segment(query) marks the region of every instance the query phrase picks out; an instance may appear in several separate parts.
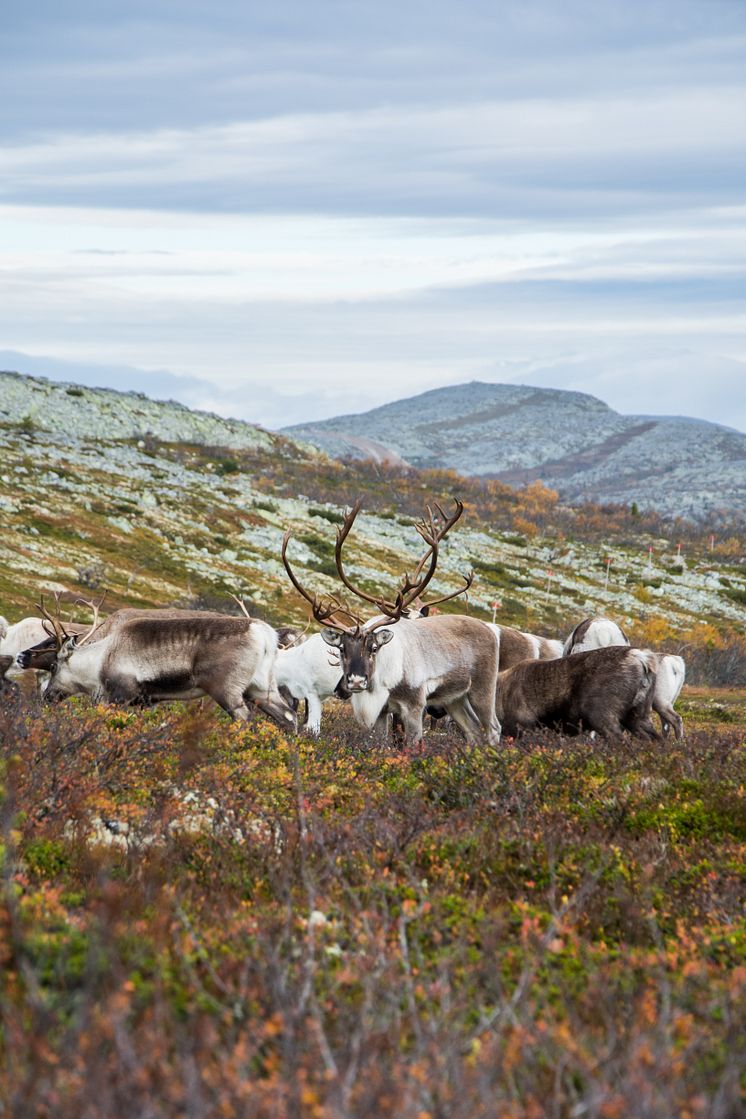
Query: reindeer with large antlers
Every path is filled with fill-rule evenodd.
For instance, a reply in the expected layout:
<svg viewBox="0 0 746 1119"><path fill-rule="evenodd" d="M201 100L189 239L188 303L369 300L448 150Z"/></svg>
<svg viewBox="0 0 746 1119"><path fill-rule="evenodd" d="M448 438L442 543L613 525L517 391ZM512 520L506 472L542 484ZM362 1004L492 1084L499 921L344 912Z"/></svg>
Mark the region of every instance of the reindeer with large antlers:
<svg viewBox="0 0 746 1119"><path fill-rule="evenodd" d="M498 637L482 622L460 614L413 618L413 607L435 575L441 541L464 512L460 501L450 518L436 505L439 523L432 508L415 527L427 546L412 576L406 573L392 599L374 596L353 584L343 565L343 548L361 506L358 500L338 530L335 558L340 581L355 597L378 608L378 615L366 622L336 596L320 597L305 590L286 557L291 531L286 532L282 548L283 563L296 590L311 604L314 617L324 626L320 637L339 654L343 686L350 694L355 719L370 729L388 712L400 716L408 740L420 741L423 731L423 712L428 701L444 707L472 743L483 737L492 745L499 741L500 727L495 715L495 694L498 665ZM465 591L471 584L471 574L457 591L427 604L446 601Z"/></svg>

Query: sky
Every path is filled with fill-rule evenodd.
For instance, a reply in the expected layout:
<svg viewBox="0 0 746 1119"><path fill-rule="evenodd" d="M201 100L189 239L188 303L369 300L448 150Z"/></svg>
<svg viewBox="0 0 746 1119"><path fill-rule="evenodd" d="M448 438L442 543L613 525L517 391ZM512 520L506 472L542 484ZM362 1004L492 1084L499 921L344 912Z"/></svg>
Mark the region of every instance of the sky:
<svg viewBox="0 0 746 1119"><path fill-rule="evenodd" d="M509 381L591 392L624 413L690 415L746 430L746 4L741 0L519 0L375 0L273 0L273 4L150 0L37 0L4 13L0 114L0 361L5 368L137 390L276 427L370 407L432 388L465 381Z"/></svg>

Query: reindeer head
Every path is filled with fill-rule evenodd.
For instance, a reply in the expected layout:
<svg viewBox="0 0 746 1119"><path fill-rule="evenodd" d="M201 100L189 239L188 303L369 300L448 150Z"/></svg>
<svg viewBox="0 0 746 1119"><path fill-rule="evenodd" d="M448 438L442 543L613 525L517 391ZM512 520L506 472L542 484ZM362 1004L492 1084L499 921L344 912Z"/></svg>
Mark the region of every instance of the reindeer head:
<svg viewBox="0 0 746 1119"><path fill-rule="evenodd" d="M287 557L287 547L291 534L288 529L283 540L282 559L293 585L312 606L313 615L324 627L321 634L324 641L338 650L344 686L350 692L368 691L374 682L376 657L380 649L394 638L395 632L387 627L414 613L413 604L418 601L416 612L423 614L435 603L422 604L419 598L435 573L440 542L462 515L463 505L456 500L456 511L449 519L437 504L438 522L431 506L427 508L426 518L416 524L417 531L428 547L419 561L413 576L405 573L392 601L372 595L354 585L345 570L343 560L343 547L361 506L359 499L345 516L343 523L337 531L335 558L337 571L343 585L358 598L377 607L380 615L366 622L336 597L312 595L303 587L292 570ZM446 601L467 590L473 579L473 573L466 578L464 587L434 602Z"/></svg>
<svg viewBox="0 0 746 1119"><path fill-rule="evenodd" d="M99 627L98 617L103 598L97 604L86 600L77 600L82 604L90 606L93 611L93 620L87 632L80 634L69 634L60 619L59 596L56 596L57 604L56 617L49 613L44 604L43 597L40 599L39 608L52 632L47 640L34 647L18 655L17 662L21 667L28 668L45 669L50 672L50 678L43 690L44 702L50 702L72 694L79 690L74 681L74 675L70 670L70 661L76 651L89 642Z"/></svg>

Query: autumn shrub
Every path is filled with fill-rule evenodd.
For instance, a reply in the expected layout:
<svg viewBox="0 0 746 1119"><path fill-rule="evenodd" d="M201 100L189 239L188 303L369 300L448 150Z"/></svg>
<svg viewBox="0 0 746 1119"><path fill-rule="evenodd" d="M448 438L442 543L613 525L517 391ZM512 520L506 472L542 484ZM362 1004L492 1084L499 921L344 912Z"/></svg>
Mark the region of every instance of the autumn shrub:
<svg viewBox="0 0 746 1119"><path fill-rule="evenodd" d="M103 1119L194 1117L435 1117L704 1116L725 1119L742 1113L745 1100L741 1048L746 1022L746 829L743 811L746 747L738 729L691 732L684 743L593 742L542 732L492 748L470 748L451 734L433 730L423 746L403 748L363 734L341 707L331 712L319 742L289 738L262 721L237 726L207 707L166 706L138 712L75 703L44 709L16 694L0 700L2 880L0 903L0 1101L7 1116Z"/></svg>

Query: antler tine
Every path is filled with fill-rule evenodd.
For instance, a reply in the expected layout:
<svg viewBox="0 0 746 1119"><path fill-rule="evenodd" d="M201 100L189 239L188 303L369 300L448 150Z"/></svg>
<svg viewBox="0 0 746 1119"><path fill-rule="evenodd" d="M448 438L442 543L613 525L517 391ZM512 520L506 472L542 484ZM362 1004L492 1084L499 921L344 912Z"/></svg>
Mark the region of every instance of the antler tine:
<svg viewBox="0 0 746 1119"><path fill-rule="evenodd" d="M52 626L58 649L60 649L67 638L65 632L58 619L53 617L45 607L44 602L43 595L40 594L40 600L37 605L43 617L47 619Z"/></svg>
<svg viewBox="0 0 746 1119"><path fill-rule="evenodd" d="M99 627L98 619L100 608L106 596L105 591L98 603L80 598L75 601L90 607L94 613L93 621L87 633L77 639L77 648L88 642Z"/></svg>
<svg viewBox="0 0 746 1119"><path fill-rule="evenodd" d="M236 595L230 592L230 597L236 602L247 619L251 621L251 616L247 608L243 599Z"/></svg>
<svg viewBox="0 0 746 1119"><path fill-rule="evenodd" d="M288 529L285 533L283 539L281 553L282 560L291 582L300 595L311 605L314 618L322 625L329 625L343 632L352 632L350 627L335 619L336 612L341 609L350 618L355 620L355 629L360 628L360 621L350 612L345 609L339 601L329 596L329 607L324 607L323 601L315 594L311 595L303 586L291 568L287 555L287 547L292 535L292 530Z"/></svg>
<svg viewBox="0 0 746 1119"><path fill-rule="evenodd" d="M425 604L428 608L450 600L468 592L473 582L475 575L473 569L465 576L460 577L464 580L464 585L457 590L446 595L428 602Z"/></svg>
<svg viewBox="0 0 746 1119"><path fill-rule="evenodd" d="M364 601L380 607L382 604L381 600L357 587L351 581L344 569L342 557L342 549L361 507L362 499L358 498L350 511L345 512L343 524L337 530L337 539L335 549L335 562L338 574L344 586L353 594ZM384 600L384 607L386 611L396 608Z"/></svg>
<svg viewBox="0 0 746 1119"><path fill-rule="evenodd" d="M70 636L67 632L62 621L61 614L62 613L61 606L61 596L62 592L58 591L54 591L53 593L55 601L55 606L58 623L66 641Z"/></svg>

